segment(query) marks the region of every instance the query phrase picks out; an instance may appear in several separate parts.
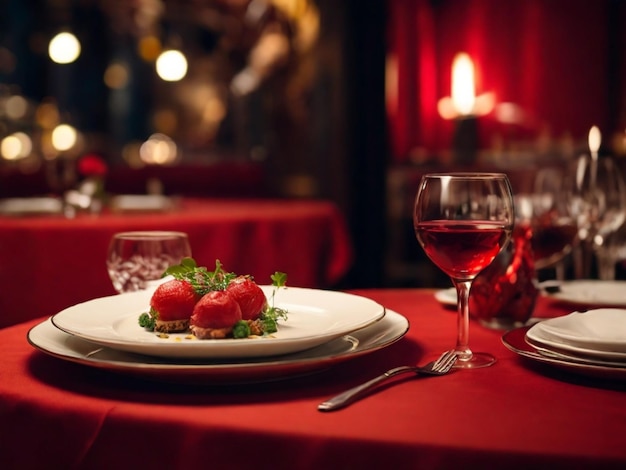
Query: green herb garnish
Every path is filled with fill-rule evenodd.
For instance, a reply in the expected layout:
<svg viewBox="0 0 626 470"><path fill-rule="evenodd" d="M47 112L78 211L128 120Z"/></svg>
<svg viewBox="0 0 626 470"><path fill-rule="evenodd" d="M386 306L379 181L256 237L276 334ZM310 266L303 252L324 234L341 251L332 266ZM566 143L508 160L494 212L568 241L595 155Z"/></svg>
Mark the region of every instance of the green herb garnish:
<svg viewBox="0 0 626 470"><path fill-rule="evenodd" d="M287 310L274 306L275 294L277 289L286 285L287 275L281 272L276 272L270 276L274 288L271 295L271 305L259 316L263 327L264 334L270 334L276 332L278 328L277 324L279 319L287 320Z"/></svg>
<svg viewBox="0 0 626 470"><path fill-rule="evenodd" d="M151 315L152 312L148 313L145 312L140 314L138 321L140 326L149 330L152 331L154 330L156 321L156 316Z"/></svg>
<svg viewBox="0 0 626 470"><path fill-rule="evenodd" d="M232 332L233 337L241 339L242 338L247 338L251 335L251 330L248 322L244 320L239 320L234 326Z"/></svg>
<svg viewBox="0 0 626 470"><path fill-rule="evenodd" d="M164 272L164 276L171 275L176 279L189 282L197 293L201 296L213 291L225 290L228 285L233 279L237 277L237 273L225 272L220 261L216 260L215 271L210 271L205 267L198 267L194 259L188 257L183 259L179 265L175 265L170 267Z"/></svg>

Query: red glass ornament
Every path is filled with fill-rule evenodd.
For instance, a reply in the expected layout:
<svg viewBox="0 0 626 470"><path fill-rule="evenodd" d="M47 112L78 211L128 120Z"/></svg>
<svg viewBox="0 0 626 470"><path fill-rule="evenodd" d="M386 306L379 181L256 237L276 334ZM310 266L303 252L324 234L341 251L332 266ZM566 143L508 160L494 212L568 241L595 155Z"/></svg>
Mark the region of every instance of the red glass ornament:
<svg viewBox="0 0 626 470"><path fill-rule="evenodd" d="M528 225L517 225L514 230L511 241L499 254L494 261L477 276L473 282L470 294L470 314L483 324L490 327L506 329L524 325L532 315L538 294L533 253L531 245L532 231Z"/></svg>

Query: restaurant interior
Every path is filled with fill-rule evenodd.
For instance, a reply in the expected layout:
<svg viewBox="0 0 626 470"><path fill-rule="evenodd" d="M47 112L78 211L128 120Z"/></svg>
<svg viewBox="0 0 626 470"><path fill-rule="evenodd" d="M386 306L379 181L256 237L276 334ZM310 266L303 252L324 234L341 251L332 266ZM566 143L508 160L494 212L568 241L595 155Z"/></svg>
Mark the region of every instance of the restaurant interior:
<svg viewBox="0 0 626 470"><path fill-rule="evenodd" d="M364 1L302 0L147 0L136 2L85 0L3 1L0 17L0 198L62 195L85 180L77 162L92 155L106 162L105 194L145 194L218 198L324 199L335 203L345 218L354 255L346 274L332 287L409 286L442 286L450 283L425 257L414 236L411 217L419 177L427 171L482 170L507 172L516 193L531 192L538 169L565 166L589 149L589 131L594 125L602 133L599 153L626 162L626 97L623 23L626 7L619 1L379 0ZM453 64L462 53L472 67L463 79L474 105L464 109L454 98ZM70 33L61 44L55 57L52 40L58 33ZM74 50L67 37L78 40L75 57L64 57ZM161 53L172 52L168 65Z"/></svg>
<svg viewBox="0 0 626 470"><path fill-rule="evenodd" d="M626 468L626 39L626 0L0 0L0 469L80 469L375 470L528 469L621 470Z"/></svg>

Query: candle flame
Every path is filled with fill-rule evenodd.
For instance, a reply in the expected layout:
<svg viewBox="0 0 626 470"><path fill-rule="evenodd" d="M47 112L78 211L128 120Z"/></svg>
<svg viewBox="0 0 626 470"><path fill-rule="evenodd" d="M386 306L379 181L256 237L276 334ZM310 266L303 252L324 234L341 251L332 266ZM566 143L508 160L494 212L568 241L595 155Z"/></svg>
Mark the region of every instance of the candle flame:
<svg viewBox="0 0 626 470"><path fill-rule="evenodd" d="M589 132L588 137L588 142L589 148L592 154L592 155L597 154L600 148L601 142L601 134L599 128L596 126L592 126Z"/></svg>
<svg viewBox="0 0 626 470"><path fill-rule="evenodd" d="M451 96L454 106L459 113L463 115L469 115L474 109L476 101L474 79L474 66L472 61L468 54L464 53L458 53L454 60L452 70L452 85Z"/></svg>

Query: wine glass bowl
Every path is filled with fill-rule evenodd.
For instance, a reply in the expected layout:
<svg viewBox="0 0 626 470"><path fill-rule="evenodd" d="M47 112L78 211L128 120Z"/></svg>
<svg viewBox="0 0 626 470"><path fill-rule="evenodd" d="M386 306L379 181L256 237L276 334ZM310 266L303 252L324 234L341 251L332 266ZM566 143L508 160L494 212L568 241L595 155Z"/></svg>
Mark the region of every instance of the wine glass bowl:
<svg viewBox="0 0 626 470"><path fill-rule="evenodd" d="M531 244L535 268L539 270L552 267L562 260L571 253L578 241L578 225L563 192L545 193L519 194L515 196L516 220L521 225L530 227L532 233Z"/></svg>
<svg viewBox="0 0 626 470"><path fill-rule="evenodd" d="M577 159L569 179L570 199L577 216L579 236L586 251L586 258L581 268L578 277L591 277L591 253L596 252L601 248L605 240L620 228L626 220L626 184L618 167L611 157L595 157L586 155Z"/></svg>
<svg viewBox="0 0 626 470"><path fill-rule="evenodd" d="M180 263L183 258L191 256L191 247L186 233L173 231L134 231L117 233L111 238L107 256L107 269L115 290L119 293L137 291L149 287L150 283L160 279L167 268Z"/></svg>
<svg viewBox="0 0 626 470"><path fill-rule="evenodd" d="M473 353L469 347L469 298L471 283L480 272L492 262L510 239L515 219L513 196L510 183L506 175L498 173L452 173L448 174L427 174L423 176L415 200L413 219L416 238L431 261L450 277L457 290L458 316L458 329L455 350L459 358L456 368L474 368L488 366L495 362L495 358L489 353Z"/></svg>

